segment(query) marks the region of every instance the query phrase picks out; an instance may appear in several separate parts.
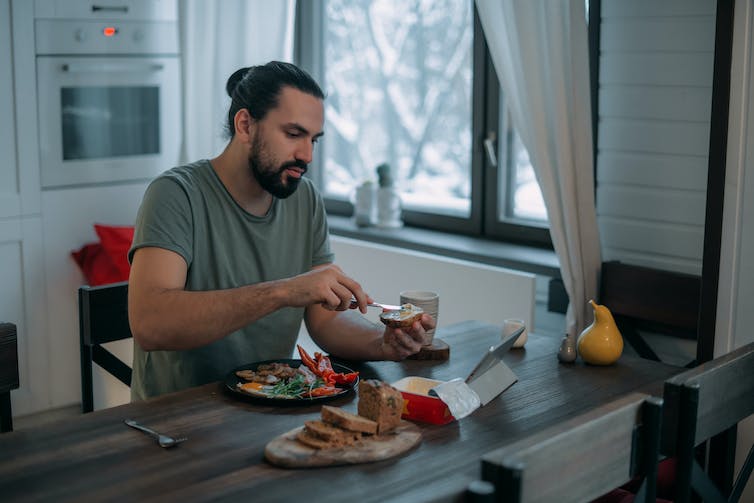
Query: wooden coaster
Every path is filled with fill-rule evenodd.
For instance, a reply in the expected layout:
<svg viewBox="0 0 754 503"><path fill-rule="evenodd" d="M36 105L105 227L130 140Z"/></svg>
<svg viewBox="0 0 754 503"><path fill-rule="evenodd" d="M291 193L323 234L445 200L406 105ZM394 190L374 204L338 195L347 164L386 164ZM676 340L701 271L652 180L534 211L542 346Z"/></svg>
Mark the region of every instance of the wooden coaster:
<svg viewBox="0 0 754 503"><path fill-rule="evenodd" d="M434 337L432 344L428 346L423 346L419 353L409 356L408 359L421 360L448 360L450 355L450 346L442 340Z"/></svg>

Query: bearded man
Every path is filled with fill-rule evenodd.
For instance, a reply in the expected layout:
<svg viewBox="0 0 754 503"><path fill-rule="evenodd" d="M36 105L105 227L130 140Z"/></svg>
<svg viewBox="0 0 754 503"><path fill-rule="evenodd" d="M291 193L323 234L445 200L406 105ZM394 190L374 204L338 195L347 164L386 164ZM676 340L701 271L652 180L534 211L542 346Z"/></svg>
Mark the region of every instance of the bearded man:
<svg viewBox="0 0 754 503"><path fill-rule="evenodd" d="M309 179L303 177L312 161L314 145L323 136L324 94L316 82L304 71L289 63L272 62L238 70L228 79L226 90L231 98L226 127L230 142L219 156L167 170L149 185L138 213L133 244L129 252L129 320L135 344L131 393L133 401L222 379L232 369L250 362L291 357L302 320L312 338L324 351L341 358L355 360L400 360L419 351L426 331L434 327L436 322L426 314L408 330L377 326L351 308L354 298L362 314L372 300L357 282L333 263L323 199Z"/></svg>

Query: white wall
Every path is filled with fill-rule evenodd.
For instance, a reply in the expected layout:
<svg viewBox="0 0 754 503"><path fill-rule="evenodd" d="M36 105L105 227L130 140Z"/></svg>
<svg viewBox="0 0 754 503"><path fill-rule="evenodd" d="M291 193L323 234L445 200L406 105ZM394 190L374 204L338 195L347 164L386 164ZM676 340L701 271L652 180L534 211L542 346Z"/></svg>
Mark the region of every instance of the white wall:
<svg viewBox="0 0 754 503"><path fill-rule="evenodd" d="M534 331L535 276L527 273L454 259L341 237L334 235L331 239L336 263L348 274L358 281L373 298L384 303L398 304L401 290L423 290L436 291L440 296L438 327L470 319L482 320L501 325L505 318L521 318Z"/></svg>
<svg viewBox="0 0 754 503"><path fill-rule="evenodd" d="M44 258L48 312L51 323L49 338L50 354L54 355L49 364L51 397L51 408L81 402L78 310L77 295L78 287L86 282L81 272L71 257L70 252L98 239L93 228L94 223L109 225L133 225L147 182L135 182L124 184L42 191L42 218L45 243Z"/></svg>

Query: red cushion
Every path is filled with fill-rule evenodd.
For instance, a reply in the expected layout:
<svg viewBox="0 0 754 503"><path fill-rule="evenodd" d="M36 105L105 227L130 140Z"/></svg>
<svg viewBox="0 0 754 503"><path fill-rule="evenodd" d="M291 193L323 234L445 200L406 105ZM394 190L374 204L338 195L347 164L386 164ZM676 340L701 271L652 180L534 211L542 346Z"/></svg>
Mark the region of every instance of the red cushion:
<svg viewBox="0 0 754 503"><path fill-rule="evenodd" d="M658 464L657 485L657 494L658 498L665 498L669 500L673 500L675 489L676 467L676 458L666 458Z"/></svg>
<svg viewBox="0 0 754 503"><path fill-rule="evenodd" d="M127 281L130 273L130 265L127 258L127 254L133 240L134 228L130 226L113 226L94 224L95 231L101 242L86 244L80 249L71 253L73 258L79 266L89 285L94 286L118 282Z"/></svg>
<svg viewBox="0 0 754 503"><path fill-rule="evenodd" d="M70 253L80 268L85 277L88 285L94 286L117 282L126 280L115 266L100 243L92 243L84 245L80 250Z"/></svg>
<svg viewBox="0 0 754 503"><path fill-rule="evenodd" d="M130 270L127 255L133 240L134 230L134 226L111 226L99 224L94 224L95 231L99 238L102 246L108 256L118 271L119 277L124 279L118 281L127 281Z"/></svg>

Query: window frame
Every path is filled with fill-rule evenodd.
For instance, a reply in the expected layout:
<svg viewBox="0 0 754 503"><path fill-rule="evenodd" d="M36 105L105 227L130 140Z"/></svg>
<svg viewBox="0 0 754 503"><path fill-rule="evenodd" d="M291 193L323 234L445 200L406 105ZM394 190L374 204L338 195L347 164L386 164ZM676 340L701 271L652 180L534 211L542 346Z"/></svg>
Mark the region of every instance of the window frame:
<svg viewBox="0 0 754 503"><path fill-rule="evenodd" d="M499 121L500 87L485 39L475 4L473 4L474 35L473 40L472 126L471 179L471 195L470 214L467 218L405 209L402 213L404 225L500 241L553 249L548 226L519 221L501 221L497 220L499 200L498 187L501 175L510 172L512 163L509 154L498 162L504 162L504 172L492 165L484 150L484 141L490 134L499 139L495 143L496 152L501 138ZM305 2L297 2L294 61L313 75L318 82L324 83L324 62L322 57L324 24L324 0L310 0ZM354 213L352 202L324 197L327 212L334 215L350 216ZM319 169L308 170L307 175L321 188L323 184L324 158L322 149L316 149L314 163ZM512 134L508 130L503 138L507 150L512 142Z"/></svg>

